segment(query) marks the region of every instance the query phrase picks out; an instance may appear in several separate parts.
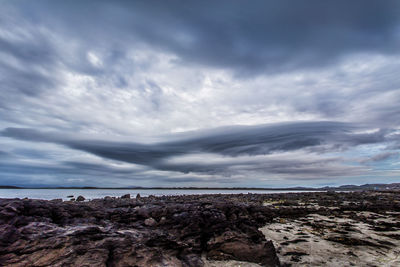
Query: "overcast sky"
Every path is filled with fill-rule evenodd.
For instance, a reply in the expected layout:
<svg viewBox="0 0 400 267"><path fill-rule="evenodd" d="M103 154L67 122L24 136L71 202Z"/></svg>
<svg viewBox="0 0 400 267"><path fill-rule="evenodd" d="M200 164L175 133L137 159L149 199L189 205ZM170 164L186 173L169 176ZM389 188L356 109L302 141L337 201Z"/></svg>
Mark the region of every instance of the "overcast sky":
<svg viewBox="0 0 400 267"><path fill-rule="evenodd" d="M238 186L261 187L311 186L400 182L400 0L357 0L237 1L37 1L1 0L0 16L0 185L37 186Z"/></svg>

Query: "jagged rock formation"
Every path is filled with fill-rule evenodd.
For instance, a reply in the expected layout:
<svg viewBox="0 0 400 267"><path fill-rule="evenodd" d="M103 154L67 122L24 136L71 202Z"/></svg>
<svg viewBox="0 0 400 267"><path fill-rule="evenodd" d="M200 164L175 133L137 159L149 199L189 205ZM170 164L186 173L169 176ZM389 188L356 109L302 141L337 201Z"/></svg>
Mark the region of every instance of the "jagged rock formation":
<svg viewBox="0 0 400 267"><path fill-rule="evenodd" d="M400 195L394 192L315 193L277 194L268 194L206 195L123 198L106 198L83 202L55 200L50 201L23 199L0 199L0 266L203 266L206 260L235 260L256 263L262 266L279 266L280 262L272 242L266 239L260 228L270 224L279 229L279 220L305 218L311 214L334 217L347 212L369 211L382 213L400 211ZM399 223L385 223L373 225L377 230L400 229ZM354 243L356 239L340 238L333 236L330 241L359 246L367 244ZM298 259L303 256L292 251L285 251L285 255ZM312 228L328 227L321 223ZM365 222L371 219L366 217ZM387 247L392 246L386 242Z"/></svg>
<svg viewBox="0 0 400 267"><path fill-rule="evenodd" d="M125 198L126 199L106 199L80 203L70 202L31 200L0 200L0 265L9 266L203 266L202 254L205 253L209 259L231 259L255 262L267 266L278 266L279 262L274 247L270 241L266 241L263 235L257 228L271 220L271 214L258 211L253 206L224 203L211 203L199 202L195 203L155 201L147 203Z"/></svg>

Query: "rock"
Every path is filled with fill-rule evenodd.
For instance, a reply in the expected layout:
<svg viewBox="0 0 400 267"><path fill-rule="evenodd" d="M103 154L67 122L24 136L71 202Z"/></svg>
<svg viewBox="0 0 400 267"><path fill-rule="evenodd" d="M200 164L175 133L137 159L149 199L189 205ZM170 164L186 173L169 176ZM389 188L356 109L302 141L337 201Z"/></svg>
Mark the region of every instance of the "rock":
<svg viewBox="0 0 400 267"><path fill-rule="evenodd" d="M67 198L74 198L74 195L68 195Z"/></svg>
<svg viewBox="0 0 400 267"><path fill-rule="evenodd" d="M159 222L159 224L163 224L167 222L167 220L165 216L161 217L161 218Z"/></svg>
<svg viewBox="0 0 400 267"><path fill-rule="evenodd" d="M400 225L396 220L384 225L375 223L373 218L356 216L358 211L373 211L383 213L400 212L400 193L365 193L353 192L343 193L337 192L333 198L325 193L313 192L309 193L275 194L197 195L181 196L165 196L123 201L119 198L106 197L88 202L50 201L40 200L0 199L0 266L7 266L203 266L202 255L210 259L235 260L257 263L263 266L275 266L279 264L275 248L259 229L267 224L274 222L279 223L280 218L285 219L284 224L294 218L299 219L315 213L325 216L333 216L331 207L335 207L339 199L354 204L341 206L337 209L337 214L347 213L353 219L365 223L397 230ZM361 240L339 238L332 238L326 242L342 243L349 246L370 247L375 244L381 247L394 248L396 240L367 243ZM300 208L291 206L285 206L286 200L294 204L302 202L326 203L326 206ZM322 231L326 226L307 220L308 226ZM295 246L307 246L307 238L300 236L306 241L298 242ZM261 206L266 201L274 202L274 206ZM281 255L286 258L300 255Z"/></svg>
<svg viewBox="0 0 400 267"><path fill-rule="evenodd" d="M207 244L208 251L207 258L214 260L233 260L253 262L267 266L279 266L280 264L278 257L277 257L275 249L271 241L266 241L260 240L260 242L255 242L246 235L232 232L227 232L222 235L212 239Z"/></svg>
<svg viewBox="0 0 400 267"><path fill-rule="evenodd" d="M137 214L142 218L149 218L150 216L150 212L148 208L144 207L140 208L137 209Z"/></svg>
<svg viewBox="0 0 400 267"><path fill-rule="evenodd" d="M204 266L204 262L203 261L198 255L194 254L187 254L182 257L182 261L187 265L185 266Z"/></svg>
<svg viewBox="0 0 400 267"><path fill-rule="evenodd" d="M138 201L141 197L139 193L136 195L136 198Z"/></svg>
<svg viewBox="0 0 400 267"><path fill-rule="evenodd" d="M5 209L10 212L17 213L18 213L19 210L23 209L23 204L21 202L17 201L14 201L12 202L7 205L6 205Z"/></svg>
<svg viewBox="0 0 400 267"><path fill-rule="evenodd" d="M80 195L80 196L77 197L76 201L80 202L85 200L85 198L84 197Z"/></svg>
<svg viewBox="0 0 400 267"><path fill-rule="evenodd" d="M131 195L130 197L130 194L126 194L122 196L121 195L121 199L130 199Z"/></svg>
<svg viewBox="0 0 400 267"><path fill-rule="evenodd" d="M157 224L156 220L153 219L153 218L149 218L145 220L144 223L146 226L153 226Z"/></svg>
<svg viewBox="0 0 400 267"><path fill-rule="evenodd" d="M16 241L17 241L20 236L20 235L17 228L11 225L3 225L1 226L0 227L0 246L1 246L12 243Z"/></svg>

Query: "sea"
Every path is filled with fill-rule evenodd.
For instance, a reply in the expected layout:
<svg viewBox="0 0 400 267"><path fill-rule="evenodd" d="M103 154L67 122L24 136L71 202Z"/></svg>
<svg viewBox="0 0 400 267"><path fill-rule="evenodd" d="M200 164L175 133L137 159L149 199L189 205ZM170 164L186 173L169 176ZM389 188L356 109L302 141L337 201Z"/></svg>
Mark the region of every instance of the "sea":
<svg viewBox="0 0 400 267"><path fill-rule="evenodd" d="M18 198L41 199L47 200L58 199L69 200L71 195L75 198L81 195L87 200L101 198L108 196L113 197L121 197L122 195L129 194L134 197L138 194L144 197L151 195L157 196L170 195L183 195L206 194L241 194L239 193L248 194L248 193L255 194L287 193L296 192L308 192L306 191L276 190L243 190L221 189L0 189L0 198Z"/></svg>

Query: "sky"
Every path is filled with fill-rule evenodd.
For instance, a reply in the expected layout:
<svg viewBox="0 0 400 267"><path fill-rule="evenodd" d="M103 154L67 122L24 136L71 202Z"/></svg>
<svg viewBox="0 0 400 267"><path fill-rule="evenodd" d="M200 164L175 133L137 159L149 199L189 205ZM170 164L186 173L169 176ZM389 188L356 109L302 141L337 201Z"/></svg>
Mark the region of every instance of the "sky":
<svg viewBox="0 0 400 267"><path fill-rule="evenodd" d="M0 185L31 186L78 186L249 187L334 186L348 184L385 183L400 182L400 0L344 0L326 1L314 0L246 1L242 0L208 1L44 1L1 0L0 17Z"/></svg>

